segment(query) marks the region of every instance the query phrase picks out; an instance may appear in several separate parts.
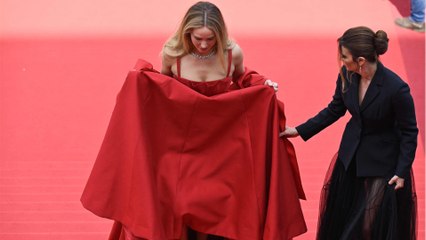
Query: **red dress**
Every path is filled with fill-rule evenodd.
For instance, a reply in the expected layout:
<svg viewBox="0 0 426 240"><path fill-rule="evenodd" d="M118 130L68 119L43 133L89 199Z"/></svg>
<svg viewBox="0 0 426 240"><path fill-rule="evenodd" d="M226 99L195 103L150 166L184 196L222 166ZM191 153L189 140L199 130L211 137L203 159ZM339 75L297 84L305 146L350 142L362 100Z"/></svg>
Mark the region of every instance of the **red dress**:
<svg viewBox="0 0 426 240"><path fill-rule="evenodd" d="M233 82L229 76L225 79L204 83L194 83L180 78L176 79L160 74L147 62L140 60L134 70L130 72L117 98L117 102L102 146L81 199L84 207L101 217L110 218L124 225L127 230L139 238L158 240L180 239L184 225L197 231L240 240L271 240L290 239L307 231L298 198L305 198L301 184L293 146L288 140L279 138L280 127L286 126L282 108L272 89L263 85L265 78L248 69L243 76Z"/></svg>

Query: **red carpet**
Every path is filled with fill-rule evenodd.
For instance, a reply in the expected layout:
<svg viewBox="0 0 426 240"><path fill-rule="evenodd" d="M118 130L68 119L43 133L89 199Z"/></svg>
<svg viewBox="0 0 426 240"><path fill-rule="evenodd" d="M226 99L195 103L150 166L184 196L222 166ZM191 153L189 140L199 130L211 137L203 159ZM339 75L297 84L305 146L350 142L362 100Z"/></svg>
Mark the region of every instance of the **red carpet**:
<svg viewBox="0 0 426 240"><path fill-rule="evenodd" d="M85 37L48 34L35 40L24 36L13 35L12 28L6 28L7 34L2 34L0 40L0 239L8 240L33 239L83 239L106 239L112 222L97 217L82 208L79 199L104 135L117 94L128 71L138 58L148 59L159 70L160 64L159 52L169 33L151 33L147 30L138 37L118 37L117 33ZM268 9L282 20L269 26L272 16L260 15L267 18L260 22L253 17L246 22L263 34L257 36L247 27L243 28L244 21L234 16L235 6L229 3L222 2L223 11L230 25L231 32L244 51L246 65L280 83L278 96L286 105L288 124L296 125L324 108L331 98L338 70L336 58L336 39L346 27L365 23L375 29L382 28L388 32L390 40L389 51L381 58L384 64L395 71L410 84L415 101L420 132L418 149L414 167L418 201L419 223L419 240L425 240L425 170L424 166L425 112L425 42L424 35L395 27L392 22L394 17L398 17L400 7L386 1L361 1L353 10L362 9L367 5L370 11L361 13L364 21L359 24L347 11L347 6L336 5L333 13L339 16L325 16L331 3L302 1L290 5L282 3L280 7L285 14L280 15L280 10ZM297 153L304 186L308 199L302 203L309 231L296 239L314 240L316 228L319 195L322 182L330 160L337 148L347 116L308 142L292 139ZM301 9L313 3L307 14L318 20L311 27L307 21L302 22L301 28L294 28L295 13L288 8ZM175 22L190 3L177 6L178 13L168 19ZM247 3L247 11L253 13L260 4ZM377 6L382 7L380 17L375 12ZM24 26L17 25L18 30Z"/></svg>

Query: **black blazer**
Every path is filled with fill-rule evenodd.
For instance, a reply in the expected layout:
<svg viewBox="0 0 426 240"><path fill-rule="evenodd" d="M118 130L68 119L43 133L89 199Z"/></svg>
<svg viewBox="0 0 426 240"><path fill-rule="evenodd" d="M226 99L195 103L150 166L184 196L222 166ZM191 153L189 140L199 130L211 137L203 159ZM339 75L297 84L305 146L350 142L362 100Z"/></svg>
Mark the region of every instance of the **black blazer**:
<svg viewBox="0 0 426 240"><path fill-rule="evenodd" d="M385 67L379 62L374 76L367 90L361 106L359 104L359 87L360 75L351 72L347 73L345 67L342 68L343 73L347 78L352 79L351 83L347 82L347 91L343 92L340 74L337 81L335 92L332 100L327 107L303 124L296 127L297 131L305 141L342 117L348 110L352 116L345 128L341 141L338 153L339 158L347 169L353 158L356 162L357 176L364 176L391 177L395 175L405 178L409 174L414 158L417 145L417 136L418 132L413 101L409 87L401 78Z"/></svg>

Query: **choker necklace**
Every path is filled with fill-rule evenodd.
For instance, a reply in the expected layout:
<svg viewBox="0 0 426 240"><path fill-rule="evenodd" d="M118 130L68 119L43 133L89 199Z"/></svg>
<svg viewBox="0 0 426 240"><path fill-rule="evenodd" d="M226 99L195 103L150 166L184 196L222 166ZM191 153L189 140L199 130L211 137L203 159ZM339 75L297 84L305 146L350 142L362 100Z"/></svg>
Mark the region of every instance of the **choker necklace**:
<svg viewBox="0 0 426 240"><path fill-rule="evenodd" d="M211 51L209 54L205 55L201 55L197 53L193 52L190 53L193 57L199 60L206 60L210 58L215 55L215 51Z"/></svg>

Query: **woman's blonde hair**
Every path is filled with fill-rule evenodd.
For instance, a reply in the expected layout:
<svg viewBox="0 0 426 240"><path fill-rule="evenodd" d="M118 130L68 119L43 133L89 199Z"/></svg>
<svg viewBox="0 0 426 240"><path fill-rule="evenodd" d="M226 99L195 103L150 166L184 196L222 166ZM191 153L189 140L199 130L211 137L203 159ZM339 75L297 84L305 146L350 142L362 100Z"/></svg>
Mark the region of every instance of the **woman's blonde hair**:
<svg viewBox="0 0 426 240"><path fill-rule="evenodd" d="M191 34L193 29L204 27L208 28L213 32L216 39L216 47L212 50L216 52L223 66L225 66L225 61L224 54L226 50L232 48L235 43L228 38L227 29L221 12L217 6L209 2L204 2L200 1L189 8L175 34L164 44L162 54L165 54L171 57L181 57L195 50L191 40Z"/></svg>

